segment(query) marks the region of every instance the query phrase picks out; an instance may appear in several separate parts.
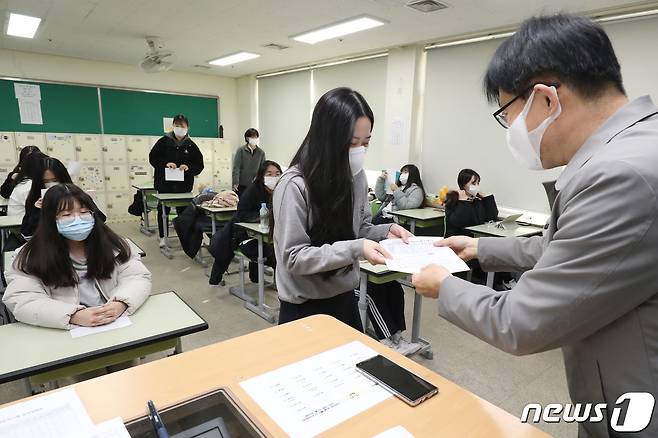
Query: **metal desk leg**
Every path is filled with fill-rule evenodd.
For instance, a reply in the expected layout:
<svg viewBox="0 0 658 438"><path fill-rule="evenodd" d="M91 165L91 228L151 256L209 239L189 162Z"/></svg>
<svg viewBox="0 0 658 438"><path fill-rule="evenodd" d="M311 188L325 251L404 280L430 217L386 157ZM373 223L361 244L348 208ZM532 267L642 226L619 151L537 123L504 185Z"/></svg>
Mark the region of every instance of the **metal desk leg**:
<svg viewBox="0 0 658 438"><path fill-rule="evenodd" d="M414 297L414 305L413 312L412 331L411 342L422 344L422 347L417 354L419 354L424 357L431 360L433 359L433 351L430 343L420 337L420 329L422 309L422 296L415 292Z"/></svg>
<svg viewBox="0 0 658 438"><path fill-rule="evenodd" d="M161 250L162 254L166 256L167 258L172 259L173 255L171 254L171 250L169 246L168 225L168 218L166 212L165 202L160 201L162 212L162 220L163 234L165 241L165 246Z"/></svg>
<svg viewBox="0 0 658 438"><path fill-rule="evenodd" d="M147 191L139 190L142 194L143 209L142 222L143 220L142 226L140 231L145 235L150 236L153 234L150 228L148 211L147 198Z"/></svg>
<svg viewBox="0 0 658 438"><path fill-rule="evenodd" d="M410 222L410 232L415 235L416 222L415 219L411 219Z"/></svg>
<svg viewBox="0 0 658 438"><path fill-rule="evenodd" d="M495 274L494 272L488 272L487 275L486 282L486 286L490 288L493 288L494 284L494 280Z"/></svg>
<svg viewBox="0 0 658 438"><path fill-rule="evenodd" d="M26 391L29 397L30 396L31 396L36 393L35 392L30 381L30 379L31 378L27 377L23 379L22 379L24 383Z"/></svg>
<svg viewBox="0 0 658 438"><path fill-rule="evenodd" d="M216 223L215 214L213 213L211 213L212 232L213 237L214 236L216 232Z"/></svg>
<svg viewBox="0 0 658 438"><path fill-rule="evenodd" d="M178 337L176 340L175 348L174 350L174 354L179 354L183 352L182 345L181 337Z"/></svg>
<svg viewBox="0 0 658 438"><path fill-rule="evenodd" d="M0 254L4 253L5 245L5 229L0 229L0 240L1 238L0 245Z"/></svg>
<svg viewBox="0 0 658 438"><path fill-rule="evenodd" d="M238 271L240 282L239 286L233 286L229 288L229 293L237 297L246 302L254 304L256 300L254 298L247 294L245 286L244 270L245 264L245 257L240 257L239 260L239 271Z"/></svg>
<svg viewBox="0 0 658 438"><path fill-rule="evenodd" d="M367 274L363 272L360 273L360 277L359 298L358 305L362 326L364 333L366 333L368 319L367 318L367 307L368 309L367 300Z"/></svg>
<svg viewBox="0 0 658 438"><path fill-rule="evenodd" d="M266 305L264 301L264 266L265 258L264 260L263 239L264 239L262 234L257 234L258 246L258 275L259 279L258 284L258 301L256 305L248 301L245 302L245 307L264 319L271 323L274 323L274 315L268 312L276 310Z"/></svg>

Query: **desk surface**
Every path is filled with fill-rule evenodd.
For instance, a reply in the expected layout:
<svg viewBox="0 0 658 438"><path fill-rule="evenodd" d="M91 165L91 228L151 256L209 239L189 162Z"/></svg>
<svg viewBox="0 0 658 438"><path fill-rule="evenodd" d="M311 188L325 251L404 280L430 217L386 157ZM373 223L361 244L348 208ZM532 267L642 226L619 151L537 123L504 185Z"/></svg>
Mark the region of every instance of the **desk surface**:
<svg viewBox="0 0 658 438"><path fill-rule="evenodd" d="M525 237L540 234L543 230L543 228L532 226L526 226L518 225L511 228L499 228L493 223L488 223L484 224L465 228L477 235L500 237Z"/></svg>
<svg viewBox="0 0 658 438"><path fill-rule="evenodd" d="M231 207L213 207L201 206L200 208L206 212L213 214L222 213L233 213L237 211L237 206Z"/></svg>
<svg viewBox="0 0 658 438"><path fill-rule="evenodd" d="M163 201L177 201L190 200L194 198L194 195L191 193L157 193L153 195L156 199Z"/></svg>
<svg viewBox="0 0 658 438"><path fill-rule="evenodd" d="M21 226L23 217L18 215L14 215L12 216L0 216L0 229L5 228L14 228L19 227Z"/></svg>
<svg viewBox="0 0 658 438"><path fill-rule="evenodd" d="M417 209L413 209L392 211L388 212L392 215L399 216L419 221L432 220L438 219L444 217L445 213L434 208L421 208Z"/></svg>
<svg viewBox="0 0 658 438"><path fill-rule="evenodd" d="M0 345L10 348L12 354L2 354L0 361L0 383L6 382L33 375L125 350L179 337L207 329L209 325L173 291L150 296L140 309L130 317L132 325L119 329L73 339L68 330L43 328L20 323L16 323L0 326Z"/></svg>
<svg viewBox="0 0 658 438"><path fill-rule="evenodd" d="M132 187L138 190L155 190L153 182L143 182L145 183L140 183L132 184Z"/></svg>
<svg viewBox="0 0 658 438"><path fill-rule="evenodd" d="M418 406L413 408L393 397L325 432L322 437L371 436L399 425L403 426L416 437L463 436L488 438L501 437L548 437L545 433L530 425L520 423L519 419L422 366L387 348L376 341L328 316L319 315L270 328L101 377L73 385L95 424L119 416L125 421L144 415L147 400L152 399L158 407L165 407L221 387L227 388L256 422L273 437L284 437L285 433L246 393L238 383L242 381L352 341L356 339L438 386L440 393Z"/></svg>
<svg viewBox="0 0 658 438"><path fill-rule="evenodd" d="M240 223L236 223L236 225L249 231L251 231L258 234L267 235L269 234L269 227L263 228L260 227L260 223L259 223L238 222Z"/></svg>
<svg viewBox="0 0 658 438"><path fill-rule="evenodd" d="M8 206L9 203L9 199L8 199L1 197L0 198L0 207L4 207Z"/></svg>
<svg viewBox="0 0 658 438"><path fill-rule="evenodd" d="M386 265L374 265L363 259L360 263L360 270L365 272L371 275L384 275L395 272L388 269ZM405 276L410 274L404 274Z"/></svg>

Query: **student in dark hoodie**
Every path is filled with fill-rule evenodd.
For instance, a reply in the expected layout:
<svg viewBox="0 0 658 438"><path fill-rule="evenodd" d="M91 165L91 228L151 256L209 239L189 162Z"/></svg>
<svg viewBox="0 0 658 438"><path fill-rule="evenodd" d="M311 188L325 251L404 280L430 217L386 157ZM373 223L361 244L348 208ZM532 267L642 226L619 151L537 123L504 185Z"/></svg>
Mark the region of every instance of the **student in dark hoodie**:
<svg viewBox="0 0 658 438"><path fill-rule="evenodd" d="M173 131L168 133L159 139L153 147L149 155L149 162L154 168L154 188L160 193L182 193L191 192L194 184L194 177L200 174L204 167L202 154L198 147L188 136L189 122L186 116L179 114L173 118ZM184 172L184 181L166 181L165 176L165 168L180 169ZM160 205L157 210L160 241L160 247L164 246L164 235L162 211ZM177 214L181 214L185 207L176 207ZM170 209L166 207L166 214L169 214Z"/></svg>

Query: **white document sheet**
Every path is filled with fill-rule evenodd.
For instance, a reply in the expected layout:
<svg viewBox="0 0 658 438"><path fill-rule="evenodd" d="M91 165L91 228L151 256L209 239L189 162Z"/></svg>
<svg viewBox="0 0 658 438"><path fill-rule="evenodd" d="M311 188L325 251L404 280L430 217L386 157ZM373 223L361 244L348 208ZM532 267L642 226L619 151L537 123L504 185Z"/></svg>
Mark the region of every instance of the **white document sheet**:
<svg viewBox="0 0 658 438"><path fill-rule="evenodd" d="M380 242L391 255L392 259L386 259L386 264L388 269L399 272L410 273L418 273L425 267L432 264L437 264L442 266L452 273L467 271L470 269L463 260L460 259L452 249L445 247L435 247L434 243L442 239L442 237L411 237L407 245L400 239L387 239Z"/></svg>
<svg viewBox="0 0 658 438"><path fill-rule="evenodd" d="M180 169L175 169L165 168L165 180L168 181L184 181L184 171Z"/></svg>
<svg viewBox="0 0 658 438"><path fill-rule="evenodd" d="M23 100L41 100L40 85L34 84L14 83L15 95L16 99Z"/></svg>
<svg viewBox="0 0 658 438"><path fill-rule="evenodd" d="M407 429L402 426L396 426L381 433L371 438L415 438Z"/></svg>
<svg viewBox="0 0 658 438"><path fill-rule="evenodd" d="M18 99L18 103L20 119L21 124L26 124L43 125L42 111L41 109L40 100L32 100Z"/></svg>
<svg viewBox="0 0 658 438"><path fill-rule="evenodd" d="M0 410L0 437L7 438L59 438L63 437L72 438L88 438L93 427L93 423L88 415L74 389L64 389L64 390L45 395L41 397L14 405Z"/></svg>
<svg viewBox="0 0 658 438"><path fill-rule="evenodd" d="M115 418L107 421L94 426L92 433L88 436L91 438L131 438L120 416Z"/></svg>
<svg viewBox="0 0 658 438"><path fill-rule="evenodd" d="M114 321L112 323L100 326L90 327L76 326L70 330L71 338L77 338L85 336L104 332L122 328L126 327L131 325L132 323L129 317L125 314L124 314L118 318Z"/></svg>
<svg viewBox="0 0 658 438"><path fill-rule="evenodd" d="M311 437L317 435L391 397L390 393L358 372L355 365L360 362L376 355L376 351L357 341L355 341L242 382L241 386L288 435L298 438Z"/></svg>
<svg viewBox="0 0 658 438"><path fill-rule="evenodd" d="M173 118L171 117L163 117L163 130L165 134L172 131L173 129Z"/></svg>

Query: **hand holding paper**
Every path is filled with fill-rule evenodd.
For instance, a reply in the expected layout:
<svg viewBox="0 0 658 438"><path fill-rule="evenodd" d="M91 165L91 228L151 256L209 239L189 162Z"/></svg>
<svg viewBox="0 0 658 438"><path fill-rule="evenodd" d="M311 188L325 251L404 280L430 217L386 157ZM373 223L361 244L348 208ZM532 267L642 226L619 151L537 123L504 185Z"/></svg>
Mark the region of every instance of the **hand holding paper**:
<svg viewBox="0 0 658 438"><path fill-rule="evenodd" d="M443 239L440 237L409 237L408 244L399 239L388 239L379 243L393 256L385 261L387 266L390 270L415 274L419 272L426 266L433 264L439 265L445 267L450 273L468 271L469 267L457 256L453 250L447 247L438 247L434 244Z"/></svg>

